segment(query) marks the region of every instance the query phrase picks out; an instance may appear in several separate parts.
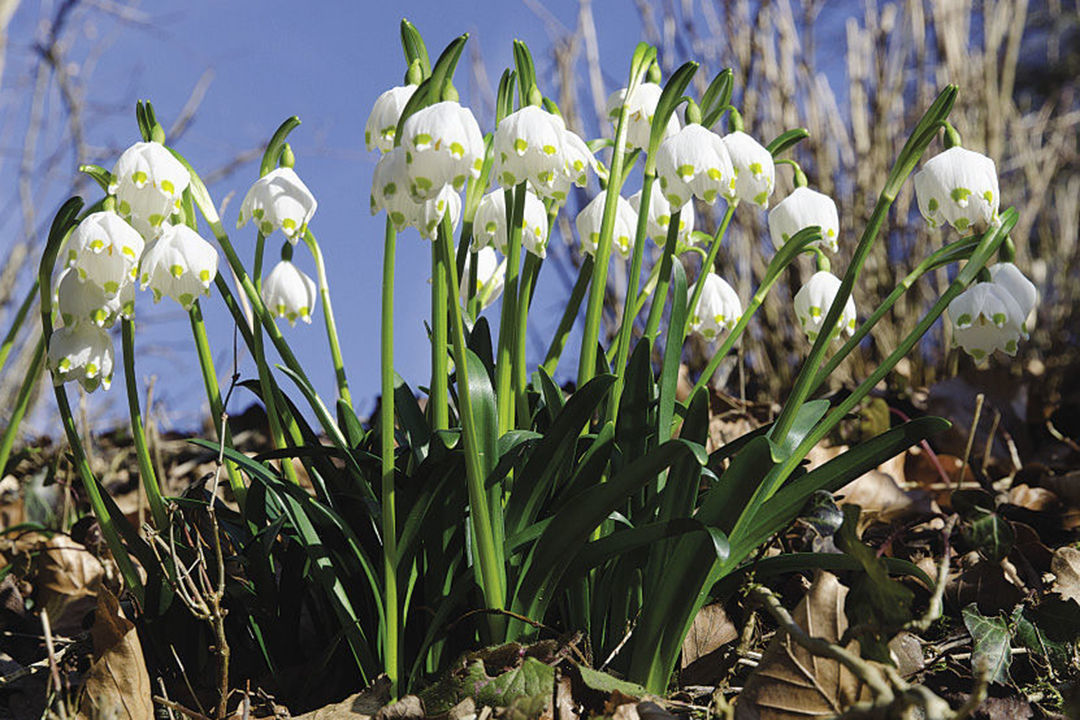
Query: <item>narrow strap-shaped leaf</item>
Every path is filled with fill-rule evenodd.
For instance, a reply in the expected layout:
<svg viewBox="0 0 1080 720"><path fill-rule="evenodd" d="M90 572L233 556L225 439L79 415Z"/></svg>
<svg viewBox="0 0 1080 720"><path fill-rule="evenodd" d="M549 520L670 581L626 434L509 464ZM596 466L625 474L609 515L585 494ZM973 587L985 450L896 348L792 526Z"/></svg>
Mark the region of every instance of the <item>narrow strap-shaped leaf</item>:
<svg viewBox="0 0 1080 720"><path fill-rule="evenodd" d="M670 439L675 405L680 363L682 358L682 341L688 312L687 283L685 272L681 262L673 263L674 286L672 290L672 302L660 379L660 401L657 426L658 442L663 442Z"/></svg>

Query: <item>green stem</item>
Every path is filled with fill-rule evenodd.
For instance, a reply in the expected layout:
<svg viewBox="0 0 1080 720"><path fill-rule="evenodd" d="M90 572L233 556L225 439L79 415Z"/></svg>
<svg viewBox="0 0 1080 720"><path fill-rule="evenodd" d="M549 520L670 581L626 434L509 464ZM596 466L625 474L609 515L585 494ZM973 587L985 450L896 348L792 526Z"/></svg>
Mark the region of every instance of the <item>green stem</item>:
<svg viewBox="0 0 1080 720"><path fill-rule="evenodd" d="M314 234L307 230L304 235L304 239L315 261L325 321L327 335L338 388L339 398L352 408L352 402L345 371L336 324L334 316L323 254Z"/></svg>
<svg viewBox="0 0 1080 720"><path fill-rule="evenodd" d="M658 333L671 279L671 271L677 239L681 210L675 210L672 214L661 259L657 285L653 297L646 323L644 334L650 342L654 341Z"/></svg>
<svg viewBox="0 0 1080 720"><path fill-rule="evenodd" d="M449 270L450 292L455 301L449 303L458 390L459 405L463 442L465 453L471 524L481 587L488 609L503 609L506 602L504 568L492 525L480 447L472 404L464 327L460 306L456 301L459 289L448 219L444 218L443 227L447 231L438 233L438 246L441 250L442 258Z"/></svg>
<svg viewBox="0 0 1080 720"><path fill-rule="evenodd" d="M21 385L6 428L0 441L0 476L4 473L20 426L34 393L34 389L39 381L45 366L45 344L44 337L40 337L37 341L28 371Z"/></svg>
<svg viewBox="0 0 1080 720"><path fill-rule="evenodd" d="M121 322L122 330L122 349L126 390L130 423L140 475L153 519L157 528L163 531L168 525L168 515L165 502L162 496L146 440L138 394L138 389L134 367L134 321L124 318Z"/></svg>
<svg viewBox="0 0 1080 720"><path fill-rule="evenodd" d="M225 410L201 309L200 301L196 300L189 311L189 316L192 332L216 438L227 446L232 446L231 432L227 424L223 422ZM226 459L224 465L231 490L240 508L244 509L246 498L246 487L234 461ZM230 293L225 297L232 301ZM225 283L219 283L219 289ZM242 327L247 327L245 322Z"/></svg>
<svg viewBox="0 0 1080 720"><path fill-rule="evenodd" d="M505 190L507 240L507 264L501 310L496 365L496 390L498 426L498 437L514 428L516 407L514 400L517 391L514 385L513 367L516 337L513 324L518 320L517 306L518 302L518 285L521 262L522 224L526 194L526 184L521 182L514 190Z"/></svg>
<svg viewBox="0 0 1080 720"><path fill-rule="evenodd" d="M430 386L431 417L433 430L449 429L448 368L447 343L447 269L442 260L436 242L432 243L432 278L431 297L432 327L431 356L432 372ZM443 231L440 224L439 233Z"/></svg>
<svg viewBox="0 0 1080 720"><path fill-rule="evenodd" d="M695 284L693 292L688 305L688 312L692 315L695 311L699 302L705 286L704 280L710 272L714 272L716 268L716 259L727 229L733 217L737 205L733 203L728 205L723 218L715 234L707 255L702 263L700 272ZM684 341L689 329L689 322L684 328Z"/></svg>
<svg viewBox="0 0 1080 720"><path fill-rule="evenodd" d="M381 495L384 570L384 611L385 615L384 642L384 670L390 679L392 698L397 696L399 672L398 645L399 619L398 615L396 502L395 495L395 419L394 386L395 376L393 364L394 352L394 299L396 244L396 234L393 224L388 218L385 225L381 319L381 388L380 421Z"/></svg>
<svg viewBox="0 0 1080 720"><path fill-rule="evenodd" d="M38 295L39 287L39 281L35 279L25 298L19 307L13 319L12 324L0 345L0 370L2 370L13 347L23 324Z"/></svg>
<svg viewBox="0 0 1080 720"><path fill-rule="evenodd" d="M543 366L550 377L554 375L570 332L578 316L581 304L588 288L594 262L592 256L586 255L579 269L578 276L568 299L558 326L547 351Z"/></svg>
<svg viewBox="0 0 1080 720"><path fill-rule="evenodd" d="M528 383L526 355L528 315L535 283L543 262L541 258L527 251L525 257L517 303L517 318L514 329L513 381L517 423L523 428L527 428L530 421L527 390Z"/></svg>

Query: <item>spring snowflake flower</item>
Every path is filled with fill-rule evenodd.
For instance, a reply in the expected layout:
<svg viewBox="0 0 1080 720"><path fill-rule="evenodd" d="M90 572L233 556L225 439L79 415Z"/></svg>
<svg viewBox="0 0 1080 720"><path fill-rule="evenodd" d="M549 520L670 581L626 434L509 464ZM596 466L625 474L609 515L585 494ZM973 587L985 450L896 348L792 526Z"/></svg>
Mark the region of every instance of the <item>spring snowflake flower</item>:
<svg viewBox="0 0 1080 720"><path fill-rule="evenodd" d="M311 315L317 299L317 290L315 282L290 261L283 260L277 264L263 282L261 293L264 304L274 317L286 317L292 328L298 318L309 324L311 323Z"/></svg>
<svg viewBox="0 0 1080 720"><path fill-rule="evenodd" d="M505 190L496 190L482 197L477 207L473 228L473 251L492 245L505 255L507 251L508 236L507 232ZM522 248L541 258L545 258L548 239L548 225L546 207L533 192L526 190L522 227Z"/></svg>
<svg viewBox="0 0 1080 720"><path fill-rule="evenodd" d="M665 246L667 235L673 211L669 202L657 184L653 182L651 190L651 196L648 213L646 235L659 245ZM692 236L695 218L692 203L687 202L681 209L677 239L681 242L689 242ZM629 197L628 201L636 213L640 213L642 190Z"/></svg>
<svg viewBox="0 0 1080 720"><path fill-rule="evenodd" d="M954 327L954 343L960 346L977 361L983 361L996 350L1001 350L1010 355L1014 355L1020 339L1027 336L1024 330L1025 313L1006 287L995 282L982 282L971 286L952 301L946 311Z"/></svg>
<svg viewBox="0 0 1080 720"><path fill-rule="evenodd" d="M172 225L166 227L158 238L147 245L141 260L139 273L141 289L151 288L155 303L160 301L163 296L168 296L179 302L185 310L189 310L200 293L209 295L209 288L217 273L218 253L214 247L186 225Z"/></svg>
<svg viewBox="0 0 1080 720"><path fill-rule="evenodd" d="M662 143L657 152L657 174L661 188L671 204L681 206L689 202L692 196L697 196L708 204L712 204L722 195L730 200L735 198L736 188L735 172L730 155L723 140L716 134L697 123L690 123Z"/></svg>
<svg viewBox="0 0 1080 720"><path fill-rule="evenodd" d="M713 272L709 272L705 278L700 300L690 317L690 331L701 334L706 340L711 341L719 337L725 330L730 331L742 316L742 307L737 293L729 284ZM695 288L691 288L691 296Z"/></svg>
<svg viewBox="0 0 1080 720"><path fill-rule="evenodd" d="M294 245L303 234L317 207L317 201L293 169L285 167L279 167L260 178L252 185L244 199L237 222L237 228L241 227L254 218L261 234L266 237L279 228Z"/></svg>
<svg viewBox="0 0 1080 720"><path fill-rule="evenodd" d="M411 115L404 123L401 146L405 148L409 179L408 192L418 202L434 198L447 183L460 192L468 177L479 178L485 153L485 146L478 124L470 110L453 101L443 101L424 108Z"/></svg>
<svg viewBox="0 0 1080 720"><path fill-rule="evenodd" d="M433 240L437 237L437 230L445 214L449 214L452 228L456 229L460 220L462 205L461 196L449 186L444 186L443 190L435 197L418 204L415 218L411 224L418 230L423 238Z"/></svg>
<svg viewBox="0 0 1080 720"><path fill-rule="evenodd" d="M380 95L376 100L365 125L365 144L369 151L377 148L384 153L390 151L394 146L396 128L402 112L416 90L418 86L414 85L406 85L391 88Z"/></svg>
<svg viewBox="0 0 1080 720"><path fill-rule="evenodd" d="M1035 285L1012 263L998 263L987 268L994 283L1009 293L1017 303L1025 320L1020 327L1026 340L1030 327L1028 322L1034 320L1033 313L1038 301L1038 293Z"/></svg>
<svg viewBox="0 0 1080 720"><path fill-rule="evenodd" d="M528 180L540 195L548 192L554 187L557 175L562 172L566 162L565 143L566 130L563 120L558 116L536 106L526 106L508 115L498 123L493 136L493 176L503 189L508 189Z"/></svg>
<svg viewBox="0 0 1080 720"><path fill-rule="evenodd" d="M108 194L116 196L118 212L136 228L148 241L159 233L163 222L173 213L179 210L182 194L191 181L187 169L162 144L155 142L138 142L123 152L113 169Z"/></svg>
<svg viewBox="0 0 1080 720"><path fill-rule="evenodd" d="M623 88L611 94L607 101L607 109L608 117L613 123L617 123L620 110L625 101L627 108L627 144L630 149L637 148L647 152L649 145L653 120L663 89L657 83L643 82L637 88L627 99L627 89ZM672 112L661 140L672 136L680 130L680 124L676 114Z"/></svg>
<svg viewBox="0 0 1080 720"><path fill-rule="evenodd" d="M839 217L835 202L825 194L803 187L798 187L771 210L768 216L768 223L773 245L778 251L792 237L804 228L815 226L821 227L822 238L819 244L834 253L838 250Z"/></svg>
<svg viewBox="0 0 1080 720"><path fill-rule="evenodd" d="M145 245L142 235L114 212L102 211L88 215L74 230L67 243L67 264L74 268L80 280L91 282L101 288L107 298L116 295L125 284L130 284L136 275L136 268Z"/></svg>
<svg viewBox="0 0 1080 720"><path fill-rule="evenodd" d="M598 168L597 161L585 141L578 135L572 131L566 130L564 136L564 161L560 171L556 173L553 185L548 192L543 192L537 189L538 195L546 200L552 200L560 206L566 201L571 185L579 187L585 187L590 169L595 173Z"/></svg>
<svg viewBox="0 0 1080 720"><path fill-rule="evenodd" d="M841 284L841 280L827 271L818 271L800 289L794 297L794 306L797 318L810 340L815 341L821 329L822 324L836 296ZM854 334L857 317L856 307L853 298L849 295L839 322L837 336L844 331L850 336Z"/></svg>
<svg viewBox="0 0 1080 720"><path fill-rule="evenodd" d="M409 176L405 148L395 147L381 157L374 171L370 203L372 215L384 209L398 233L408 227L416 227L426 239L434 237L439 223L446 212L450 213L452 224L456 226L460 218L461 198L451 187L445 186L430 200L418 203L408 193Z"/></svg>
<svg viewBox="0 0 1080 720"><path fill-rule="evenodd" d="M947 222L961 232L973 227L983 227L997 223L1000 191L995 164L991 158L955 145L927 161L914 178L914 185L920 212L933 229Z"/></svg>
<svg viewBox="0 0 1080 720"><path fill-rule="evenodd" d="M479 249L476 253L476 267L475 280L473 274L473 266L471 260L468 265L461 284L461 297L463 306L468 304L469 282L475 287L474 295L481 299L481 309L488 308L501 294L505 284L506 263L498 260L495 250L488 245Z"/></svg>
<svg viewBox="0 0 1080 720"><path fill-rule="evenodd" d="M606 199L606 191L601 191L580 212L575 221L583 251L594 257L598 246ZM636 230L637 214L628 201L620 196L617 200L615 218L612 235L612 247L624 259L628 259L632 250Z"/></svg>
<svg viewBox="0 0 1080 720"><path fill-rule="evenodd" d="M751 136L743 131L735 131L723 137L724 143L730 155L736 176L735 199L739 201L751 202L764 208L768 208L768 201L773 191L775 183L775 166L771 153Z"/></svg>
<svg viewBox="0 0 1080 720"><path fill-rule="evenodd" d="M50 337L48 351L48 364L54 374L54 382L59 385L71 381L78 381L87 392L93 392L99 387L110 388L114 366L114 351L112 341L107 332L90 323L81 323L77 325L59 328Z"/></svg>
<svg viewBox="0 0 1080 720"><path fill-rule="evenodd" d="M134 283L130 280L122 284L119 292L110 296L94 282L80 280L77 271L73 268L65 268L60 275L56 287L56 301L60 316L65 326L73 326L82 322L88 322L100 328L110 328L119 316L130 320L134 315Z"/></svg>

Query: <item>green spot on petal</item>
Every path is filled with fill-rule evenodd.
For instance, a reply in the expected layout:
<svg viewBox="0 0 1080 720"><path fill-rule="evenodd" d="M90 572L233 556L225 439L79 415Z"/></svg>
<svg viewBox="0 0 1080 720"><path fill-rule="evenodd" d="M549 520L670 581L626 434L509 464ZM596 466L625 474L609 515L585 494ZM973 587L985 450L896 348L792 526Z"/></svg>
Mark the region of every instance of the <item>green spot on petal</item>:
<svg viewBox="0 0 1080 720"><path fill-rule="evenodd" d="M957 187L950 192L950 196L956 204L966 205L967 200L971 194L971 190L961 187Z"/></svg>
<svg viewBox="0 0 1080 720"><path fill-rule="evenodd" d="M170 272L173 276L173 277L178 279L183 276L184 271L184 267L178 264L174 264L169 268Z"/></svg>

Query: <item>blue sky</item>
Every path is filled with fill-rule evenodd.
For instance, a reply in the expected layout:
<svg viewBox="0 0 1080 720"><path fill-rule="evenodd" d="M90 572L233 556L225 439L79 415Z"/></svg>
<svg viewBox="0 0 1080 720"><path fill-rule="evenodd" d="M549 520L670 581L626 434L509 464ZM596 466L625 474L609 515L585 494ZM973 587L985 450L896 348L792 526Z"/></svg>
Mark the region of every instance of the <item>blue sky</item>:
<svg viewBox="0 0 1080 720"><path fill-rule="evenodd" d="M385 89L400 82L404 70L398 28L404 14L422 31L433 59L452 37L467 31L482 53L491 83L512 60L512 39L526 40L536 56L542 90L550 90L551 42L541 18L523 2L494 2L474 6L443 2L252 2L199 0L185 3L148 3L137 8L146 22L124 22L93 8L71 22L89 21L72 33L72 59L94 61L93 76L87 87L88 140L94 148L122 148L138 139L132 111L135 98L151 99L163 124L168 128L206 71L214 74L194 123L175 145L202 172L214 171L237 151L258 146L286 117L296 114L304 123L289 137L297 157L296 169L320 201L312 226L327 256L329 277L350 382L361 414L371 411L379 382L378 326L383 218L369 216L370 177L378 156L363 147L363 126L373 100ZM187 319L174 303L152 304L149 293L139 293L138 375L159 377L156 393L181 427L194 424L203 405ZM429 363L424 326L429 310L430 245L410 229L399 238L396 311L397 369L413 386L427 383ZM637 10L629 0L597 0L592 4L608 92L621 82L640 31ZM4 84L5 104L27 105L27 70L42 5L26 0L13 18ZM284 330L323 397L333 397L333 380L320 311L312 324ZM565 283L554 267L542 272L533 314L545 344L560 312ZM221 371L229 365L232 336L229 317L218 297L202 302ZM210 189L216 203L233 194L225 214L226 228L233 228L240 201L258 170L253 164ZM542 3L551 17L572 29L577 22L577 0L550 0ZM250 227L230 233L240 254L249 262L255 237ZM468 48L457 73L463 102L469 102ZM64 199L56 192L41 196L37 208L43 219ZM118 386L93 403L123 408L122 389ZM308 252L300 247L295 261L314 275ZM9 139L5 152L8 168L19 147ZM281 236L268 241L268 259L275 259ZM0 227L6 237L19 226L8 218ZM531 355L545 351L534 337ZM232 411L248 404L241 395ZM109 169L116 157L99 159Z"/></svg>

